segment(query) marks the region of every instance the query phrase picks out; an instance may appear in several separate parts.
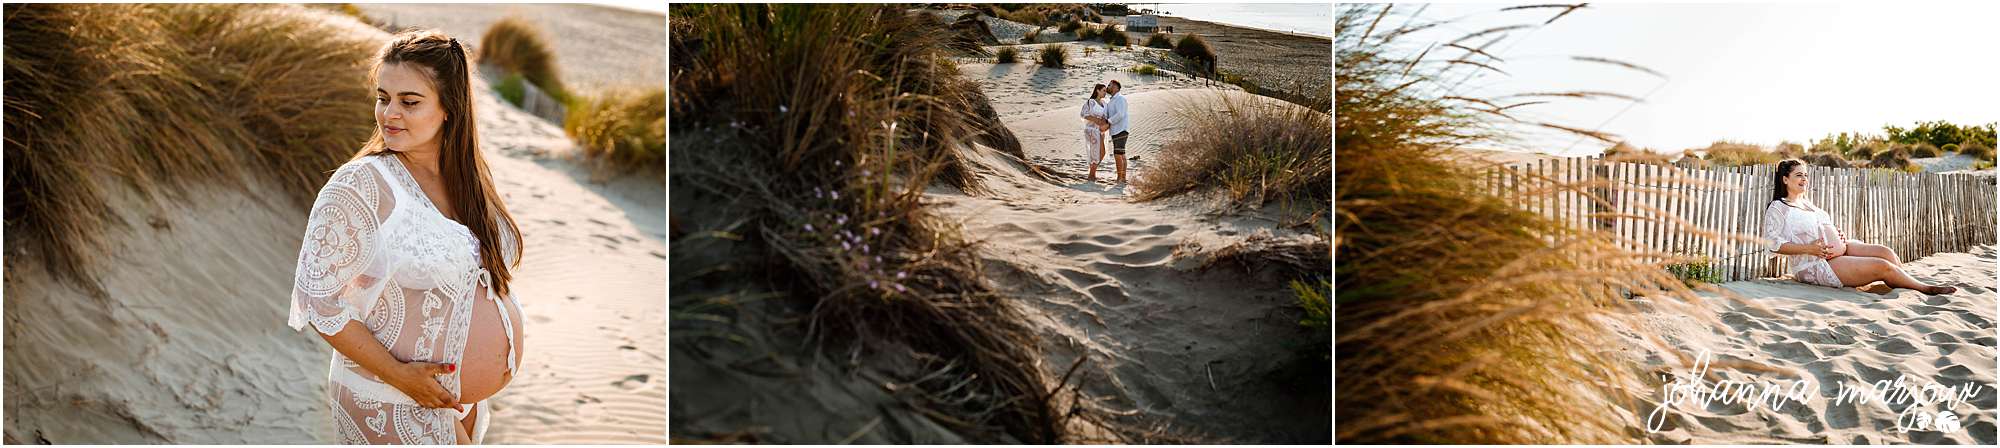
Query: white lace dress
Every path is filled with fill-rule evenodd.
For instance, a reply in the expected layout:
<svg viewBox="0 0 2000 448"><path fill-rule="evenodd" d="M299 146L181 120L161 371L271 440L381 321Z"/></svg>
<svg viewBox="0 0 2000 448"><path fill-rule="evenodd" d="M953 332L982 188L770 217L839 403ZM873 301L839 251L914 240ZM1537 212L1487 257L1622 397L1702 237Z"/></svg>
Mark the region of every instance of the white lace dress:
<svg viewBox="0 0 2000 448"><path fill-rule="evenodd" d="M1084 155L1086 164L1100 160L1104 150L1101 139L1100 130L1095 123L1085 121L1083 126L1082 133L1084 141ZM1101 101L1094 99L1086 99L1080 111L1080 117L1094 117L1102 118L1106 117L1106 107Z"/></svg>
<svg viewBox="0 0 2000 448"><path fill-rule="evenodd" d="M475 300L496 300L508 340L508 369L516 369L513 319L505 302L514 299L487 292L490 279L478 260L479 241L464 227L447 218L432 205L397 156L385 154L354 159L338 169L318 195L312 207L297 266L289 324L296 331L309 325L324 335L335 334L351 321L360 322L399 360L459 364L465 349ZM336 351L330 367L329 406L342 444L455 444L454 424L465 416L464 410L425 408ZM519 257L518 237L500 226L502 249L509 266ZM444 388L458 396L462 370L437 377ZM478 415L483 421L489 413L482 406Z"/></svg>
<svg viewBox="0 0 2000 448"><path fill-rule="evenodd" d="M1810 254L1786 255L1776 253L1783 243L1822 245L1822 226L1831 225L1832 219L1826 211L1815 206L1808 208L1790 205L1780 200L1773 200L1768 204L1763 219L1763 237L1772 241L1765 249L1775 257L1782 257L1789 262L1790 270L1787 274L1792 275L1795 280L1806 283L1839 288L1844 286L1825 259Z"/></svg>

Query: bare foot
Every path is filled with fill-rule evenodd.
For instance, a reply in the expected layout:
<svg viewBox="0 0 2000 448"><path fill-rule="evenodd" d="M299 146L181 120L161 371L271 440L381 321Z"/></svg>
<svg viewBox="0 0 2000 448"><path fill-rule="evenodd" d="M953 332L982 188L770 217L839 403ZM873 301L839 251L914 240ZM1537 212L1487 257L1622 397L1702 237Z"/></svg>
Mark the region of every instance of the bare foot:
<svg viewBox="0 0 2000 448"><path fill-rule="evenodd" d="M1922 292L1931 295L1948 295L1957 291L1956 287L1944 286L1933 286Z"/></svg>

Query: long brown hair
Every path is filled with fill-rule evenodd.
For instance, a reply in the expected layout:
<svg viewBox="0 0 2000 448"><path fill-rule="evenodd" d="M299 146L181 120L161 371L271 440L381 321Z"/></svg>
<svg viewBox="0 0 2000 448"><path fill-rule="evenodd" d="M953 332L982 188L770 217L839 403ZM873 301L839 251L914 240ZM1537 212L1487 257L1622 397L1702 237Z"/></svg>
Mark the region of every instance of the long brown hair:
<svg viewBox="0 0 2000 448"><path fill-rule="evenodd" d="M1789 176L1792 172L1799 169L1803 169L1803 161L1798 159L1786 159L1779 162L1774 173L1774 184L1773 201L1779 201L1784 203L1789 206L1792 205L1787 199L1789 192L1784 179Z"/></svg>
<svg viewBox="0 0 2000 448"><path fill-rule="evenodd" d="M374 82L385 64L412 63L427 69L446 116L438 137L440 141L439 170L455 216L480 242L481 265L491 274L493 291L504 296L507 292L511 273L505 262L498 226L504 223L507 231L516 238L514 246L520 252L519 230L494 188L478 144L476 122L471 94L470 67L466 51L457 40L435 30L410 30L398 34L378 52L370 70L370 83ZM387 147L381 129L378 125L373 135L354 158L397 151Z"/></svg>

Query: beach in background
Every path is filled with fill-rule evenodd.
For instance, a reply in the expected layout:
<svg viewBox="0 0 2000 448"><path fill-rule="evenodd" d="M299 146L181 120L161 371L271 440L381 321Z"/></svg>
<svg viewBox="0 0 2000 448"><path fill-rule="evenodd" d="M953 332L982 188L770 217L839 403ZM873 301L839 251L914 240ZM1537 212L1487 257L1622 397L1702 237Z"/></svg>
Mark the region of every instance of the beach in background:
<svg viewBox="0 0 2000 448"><path fill-rule="evenodd" d="M1164 11L1161 15L1175 18L1289 33L1308 34L1328 38L1333 37L1332 7L1328 4L1295 3L1199 3L1153 4L1128 4L1130 8L1150 8Z"/></svg>

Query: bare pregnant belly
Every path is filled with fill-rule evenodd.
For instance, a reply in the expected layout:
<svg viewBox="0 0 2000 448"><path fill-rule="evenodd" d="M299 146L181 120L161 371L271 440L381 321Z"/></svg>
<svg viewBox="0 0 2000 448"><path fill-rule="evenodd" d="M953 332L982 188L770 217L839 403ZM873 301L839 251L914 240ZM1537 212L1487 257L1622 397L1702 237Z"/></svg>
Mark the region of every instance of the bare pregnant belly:
<svg viewBox="0 0 2000 448"><path fill-rule="evenodd" d="M510 346L496 302L486 297L487 292L482 289L475 297L466 347L460 364L461 380L459 402L472 403L484 400L496 394L510 382L513 376L508 370L507 354ZM509 299L506 303L513 326L516 359L520 359L522 354L520 344L523 340L523 321L518 307Z"/></svg>

